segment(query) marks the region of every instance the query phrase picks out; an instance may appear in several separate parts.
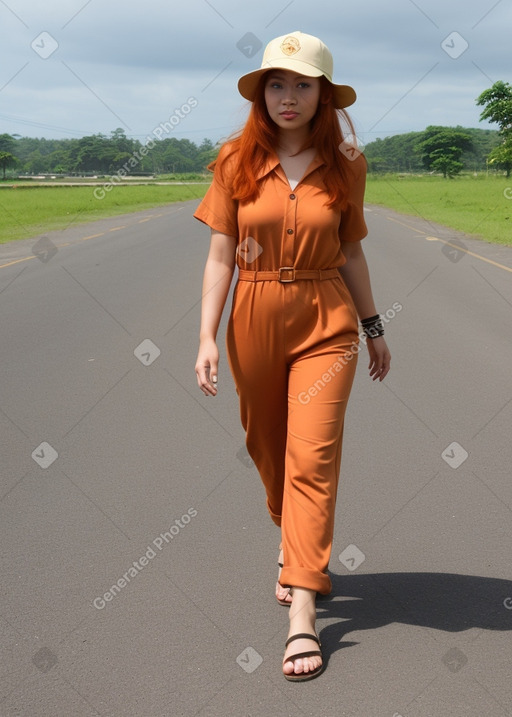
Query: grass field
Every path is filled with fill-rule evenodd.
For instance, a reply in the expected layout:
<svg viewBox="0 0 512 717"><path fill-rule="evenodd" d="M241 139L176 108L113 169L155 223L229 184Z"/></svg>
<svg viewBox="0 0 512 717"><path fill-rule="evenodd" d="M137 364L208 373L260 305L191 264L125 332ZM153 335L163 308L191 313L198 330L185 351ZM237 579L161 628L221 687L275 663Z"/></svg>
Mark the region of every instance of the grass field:
<svg viewBox="0 0 512 717"><path fill-rule="evenodd" d="M161 205L203 197L208 185L193 185L137 186L113 186L110 192L105 191L102 185L82 187L32 187L4 188L0 189L0 244L16 239L32 237L53 230L64 229L72 225L124 213L139 211Z"/></svg>
<svg viewBox="0 0 512 717"><path fill-rule="evenodd" d="M423 218L450 227L491 242L512 246L512 178L482 175L476 176L463 176L452 179L444 179L439 176L368 175L365 203L389 207L401 213Z"/></svg>
<svg viewBox="0 0 512 717"><path fill-rule="evenodd" d="M512 178L489 176L463 176L450 180L438 176L368 175L366 203L390 207L396 211L430 220L481 238L487 241L512 246ZM24 187L0 189L0 243L33 236L72 225L118 214L133 212L171 203L203 197L208 185L204 184L181 185L113 186L111 191L104 191L102 185L95 187Z"/></svg>

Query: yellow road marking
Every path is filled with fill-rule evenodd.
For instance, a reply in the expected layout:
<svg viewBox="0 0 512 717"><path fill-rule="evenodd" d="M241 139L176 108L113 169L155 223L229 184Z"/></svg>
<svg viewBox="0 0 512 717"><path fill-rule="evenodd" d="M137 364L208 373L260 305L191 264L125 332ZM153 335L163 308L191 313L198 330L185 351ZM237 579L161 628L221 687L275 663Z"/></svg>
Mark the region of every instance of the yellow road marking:
<svg viewBox="0 0 512 717"><path fill-rule="evenodd" d="M420 234L426 234L426 232L419 230L396 219L388 216L387 219L394 222L399 224Z"/></svg>
<svg viewBox="0 0 512 717"><path fill-rule="evenodd" d="M460 246L460 245L453 244L448 241L438 237L426 236L426 240L431 241L436 240L476 258L492 265L512 273L512 268L484 257ZM388 219L416 232L425 235L426 233L391 217L387 217Z"/></svg>
<svg viewBox="0 0 512 717"><path fill-rule="evenodd" d="M35 256L29 256L31 257L27 257L16 260L14 260L5 264L0 265L0 268L8 267L9 266L22 262L36 258Z"/></svg>
<svg viewBox="0 0 512 717"><path fill-rule="evenodd" d="M499 263L477 254L468 250L464 248L459 245L453 244L448 241L438 238L438 241L440 241L447 245L474 257L497 267L503 269L507 271L512 272L512 268Z"/></svg>
<svg viewBox="0 0 512 717"><path fill-rule="evenodd" d="M37 258L34 254L31 256L25 257L8 262L4 264L0 264L0 269L8 267L13 265L19 263L31 260ZM99 237L104 236L106 232L102 232L95 234L82 237L77 241L83 241ZM115 227L107 231L111 232L118 231L124 229L127 225ZM68 242L54 245L58 248L71 245L76 242ZM155 216L151 214L151 216L147 218L139 221L147 221ZM162 214L157 216L163 216Z"/></svg>
<svg viewBox="0 0 512 717"><path fill-rule="evenodd" d="M84 237L81 238L83 241L98 237L103 236L105 232L104 232Z"/></svg>

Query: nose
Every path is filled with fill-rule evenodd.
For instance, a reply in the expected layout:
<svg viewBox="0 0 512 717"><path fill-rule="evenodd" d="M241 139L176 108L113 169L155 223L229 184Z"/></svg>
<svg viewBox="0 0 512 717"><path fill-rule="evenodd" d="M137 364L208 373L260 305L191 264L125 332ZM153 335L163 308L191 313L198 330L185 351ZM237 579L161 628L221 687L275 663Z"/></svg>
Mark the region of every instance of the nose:
<svg viewBox="0 0 512 717"><path fill-rule="evenodd" d="M283 98L283 104L287 105L292 104L296 104L296 99L295 94L292 89L287 89Z"/></svg>

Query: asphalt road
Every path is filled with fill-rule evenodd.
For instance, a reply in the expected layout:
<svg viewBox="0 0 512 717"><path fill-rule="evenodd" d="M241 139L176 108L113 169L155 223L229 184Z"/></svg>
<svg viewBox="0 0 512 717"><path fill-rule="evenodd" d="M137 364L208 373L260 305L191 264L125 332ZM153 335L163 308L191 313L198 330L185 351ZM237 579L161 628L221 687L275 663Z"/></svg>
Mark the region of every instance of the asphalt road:
<svg viewBox="0 0 512 717"><path fill-rule="evenodd" d="M0 247L1 396L2 478L0 513L2 536L2 685L0 713L6 716L218 717L222 716L471 717L512 715L512 596L511 365L512 249L485 244L426 222L372 207L367 214L370 233L364 242L379 312L387 317L386 334L393 358L391 372L382 384L370 381L362 352L347 417L332 563L333 595L318 602L320 635L328 669L313 683L288 684L280 674L288 614L274 599L279 537L266 512L261 482L245 451L237 400L224 352L225 311L220 333L222 354L218 397L206 399L197 387L194 372L198 336L201 278L208 247L208 231L191 217L197 201L111 219Z"/></svg>

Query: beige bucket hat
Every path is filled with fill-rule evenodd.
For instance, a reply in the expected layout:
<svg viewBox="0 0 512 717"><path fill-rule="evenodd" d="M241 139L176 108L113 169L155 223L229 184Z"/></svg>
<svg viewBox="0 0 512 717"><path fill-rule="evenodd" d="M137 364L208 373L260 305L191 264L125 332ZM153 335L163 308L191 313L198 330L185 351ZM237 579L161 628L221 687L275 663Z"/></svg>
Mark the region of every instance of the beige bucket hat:
<svg viewBox="0 0 512 717"><path fill-rule="evenodd" d="M344 108L353 104L356 99L356 94L353 88L347 85L335 85L332 80L333 62L332 54L327 47L320 39L298 31L286 35L281 36L269 42L265 49L260 69L251 72L241 77L238 82L239 93L246 99L253 102L260 77L264 73L273 68L293 71L304 76L317 77L324 75L333 86L333 100L336 108Z"/></svg>

